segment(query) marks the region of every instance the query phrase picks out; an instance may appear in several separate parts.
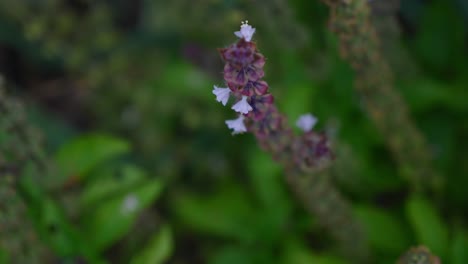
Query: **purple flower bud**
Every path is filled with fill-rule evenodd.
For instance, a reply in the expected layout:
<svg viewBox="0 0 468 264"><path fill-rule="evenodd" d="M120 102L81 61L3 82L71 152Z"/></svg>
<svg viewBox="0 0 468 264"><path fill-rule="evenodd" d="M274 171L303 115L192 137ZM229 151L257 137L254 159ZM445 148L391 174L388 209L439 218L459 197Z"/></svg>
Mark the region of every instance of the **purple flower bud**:
<svg viewBox="0 0 468 264"><path fill-rule="evenodd" d="M226 64L224 68L224 78L228 83L232 83L236 85L243 86L247 83L248 79L243 68L239 69L238 69L230 64Z"/></svg>
<svg viewBox="0 0 468 264"><path fill-rule="evenodd" d="M263 68L264 64L265 64L265 60L264 56L259 53L255 53L254 55L254 59L252 63L253 66L257 68Z"/></svg>
<svg viewBox="0 0 468 264"><path fill-rule="evenodd" d="M262 119L267 115L272 114L272 109L277 109L272 107L273 101L274 101L274 97L270 94L267 94L263 95L255 95L251 97L252 112L249 113L249 117L250 117L257 121Z"/></svg>
<svg viewBox="0 0 468 264"><path fill-rule="evenodd" d="M259 68L256 68L252 66L250 66L245 69L245 74L246 74L249 81L253 81L254 82L264 77L264 73L263 69Z"/></svg>
<svg viewBox="0 0 468 264"><path fill-rule="evenodd" d="M238 68L244 67L253 63L261 65L261 59L256 53L256 46L254 43L248 42L242 40L237 43L231 45L227 48L218 49L219 52L223 60L234 66Z"/></svg>

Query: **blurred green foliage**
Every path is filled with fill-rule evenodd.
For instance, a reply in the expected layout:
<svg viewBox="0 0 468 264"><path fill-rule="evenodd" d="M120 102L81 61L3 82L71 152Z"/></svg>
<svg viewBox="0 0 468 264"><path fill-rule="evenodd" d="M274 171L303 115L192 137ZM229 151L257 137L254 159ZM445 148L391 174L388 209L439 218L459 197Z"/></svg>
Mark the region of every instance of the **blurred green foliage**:
<svg viewBox="0 0 468 264"><path fill-rule="evenodd" d="M0 194L10 198L0 201L0 263L21 263L20 253L2 245L17 241L5 232L18 219L30 221L22 225L41 239L22 243L51 250L39 263L81 263L196 263L298 263L341 264L353 262L339 256L330 237L300 205L285 184L282 169L260 150L251 135L231 136L224 123L233 113L216 103L211 92L213 84L222 85L222 64L216 50L234 41L241 20L247 19L257 29L255 40L267 60L265 77L281 110L289 116L291 126L301 113L311 112L319 117L318 129L324 129L333 139L336 161L331 173L333 180L351 202L356 216L364 225L373 255L373 263L394 263L409 246L424 244L445 263L468 263L468 196L465 189L468 184L468 55L468 9L463 0L402 1L397 22L391 12L383 12L381 19L388 18L399 26L397 38L380 31L381 42L394 41L396 49L382 50L396 73L396 90L402 94L416 124L429 143L434 161L445 182L443 193L438 197L419 196L410 192L381 136L367 116L360 97L353 88L354 72L338 55L336 38L327 28L328 8L317 0L276 0L118 1L0 0L0 72L4 77L8 93L20 99L26 108L28 124L40 129L50 164L49 175L40 175L22 163L23 158L6 154L13 150L23 153L28 144L17 144L6 124L9 119L2 115L0 122L0 180L11 174L19 184L2 184ZM21 166L20 173L7 165ZM29 231L17 235L28 236Z"/></svg>

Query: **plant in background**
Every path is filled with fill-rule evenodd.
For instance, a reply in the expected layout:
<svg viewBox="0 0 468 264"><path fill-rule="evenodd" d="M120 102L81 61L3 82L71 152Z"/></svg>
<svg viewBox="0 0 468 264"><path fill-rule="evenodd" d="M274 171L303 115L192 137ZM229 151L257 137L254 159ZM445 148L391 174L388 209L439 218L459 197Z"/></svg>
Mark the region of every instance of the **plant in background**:
<svg viewBox="0 0 468 264"><path fill-rule="evenodd" d="M224 71L224 77L227 87L223 88L214 86L213 92L218 102L226 105L230 98L234 98L235 102L231 108L237 113L238 117L232 120L227 120L226 125L236 134L247 132L254 134L260 146L285 168L287 180L296 194L302 201L310 212L314 214L340 244L341 250L350 260L362 261L368 257L368 247L366 238L351 212L350 205L333 186L323 172L331 163L333 156L327 136L312 129L317 120L313 115L307 114L300 117L296 123L302 131L301 135L295 135L286 118L276 107L273 96L269 91L269 85L263 80L264 72L265 57L258 51L256 45L252 40L255 30L247 21L242 23L240 30L234 33L240 40L226 48L219 49L219 53L225 62Z"/></svg>
<svg viewBox="0 0 468 264"><path fill-rule="evenodd" d="M322 0L331 8L330 26L339 38L341 56L350 63L356 74L356 89L363 98L364 103L370 117L385 139L390 149L398 162L401 175L410 183L413 190L418 192L422 191L440 194L442 182L432 165L431 152L424 138L408 114L407 106L393 86L393 78L391 69L381 53L380 43L375 30L370 20L370 9L366 0Z"/></svg>
<svg viewBox="0 0 468 264"><path fill-rule="evenodd" d="M433 255L429 250L429 249L424 246L417 246L419 247L414 247L412 248L407 252L401 256L397 263L398 264L439 264L441 263L439 258L438 257Z"/></svg>
<svg viewBox="0 0 468 264"><path fill-rule="evenodd" d="M50 252L39 238L28 213L28 209L24 199L20 194L18 186L23 177L32 177L36 184L41 177L46 176L45 173L47 165L42 153L37 135L32 128L26 121L23 107L18 101L6 95L3 90L3 80L0 74L0 263L41 263L50 261Z"/></svg>

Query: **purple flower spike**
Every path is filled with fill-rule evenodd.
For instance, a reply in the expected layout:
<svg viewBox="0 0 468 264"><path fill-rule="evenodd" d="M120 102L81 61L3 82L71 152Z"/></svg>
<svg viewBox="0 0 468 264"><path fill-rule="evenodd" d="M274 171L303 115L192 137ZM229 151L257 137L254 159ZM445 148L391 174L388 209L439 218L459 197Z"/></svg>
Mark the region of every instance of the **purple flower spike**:
<svg viewBox="0 0 468 264"><path fill-rule="evenodd" d="M237 119L226 121L227 126L236 134L248 131L254 134L260 146L272 154L275 159L290 168L298 168L304 171L323 167L333 158L327 137L312 130L318 119L310 114L302 115L296 123L305 133L295 136L284 115L280 113L274 103L274 97L269 91L269 84L263 80L265 74L263 69L266 59L257 49L256 44L251 41L255 29L245 22L241 25L241 30L234 33L241 39L226 48L217 49L225 63L224 70L224 79L228 88L215 87L213 92L221 103L226 104L231 93L236 97L238 101L230 108L240 114Z"/></svg>

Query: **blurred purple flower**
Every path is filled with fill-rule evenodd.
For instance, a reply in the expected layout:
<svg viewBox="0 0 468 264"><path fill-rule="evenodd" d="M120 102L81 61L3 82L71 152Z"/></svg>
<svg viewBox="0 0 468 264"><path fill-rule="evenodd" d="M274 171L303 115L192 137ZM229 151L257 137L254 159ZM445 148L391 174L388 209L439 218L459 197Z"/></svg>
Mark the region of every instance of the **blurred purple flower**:
<svg viewBox="0 0 468 264"><path fill-rule="evenodd" d="M229 129L233 129L233 134L235 134L242 133L247 131L247 129L244 123L244 116L242 115L238 115L240 116L236 119L232 120L226 120L225 122Z"/></svg>
<svg viewBox="0 0 468 264"><path fill-rule="evenodd" d="M318 121L318 120L316 117L309 113L302 115L297 119L296 126L298 127L305 132L308 132L312 130L312 129Z"/></svg>

